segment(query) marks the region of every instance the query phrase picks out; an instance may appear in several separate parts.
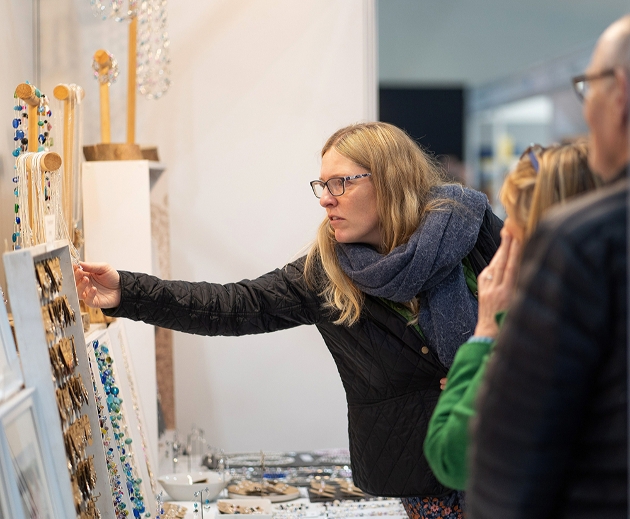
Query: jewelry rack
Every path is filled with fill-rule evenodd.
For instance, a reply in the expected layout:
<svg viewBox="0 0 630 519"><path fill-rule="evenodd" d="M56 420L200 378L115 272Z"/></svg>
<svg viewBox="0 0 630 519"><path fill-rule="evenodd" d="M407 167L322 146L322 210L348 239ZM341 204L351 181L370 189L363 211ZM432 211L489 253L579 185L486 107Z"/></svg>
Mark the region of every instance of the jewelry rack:
<svg viewBox="0 0 630 519"><path fill-rule="evenodd" d="M102 442L92 440L92 431L97 439L100 428L84 336L69 249L66 241L57 241L6 253L3 257L16 337L26 386L35 388L41 402L43 422L47 425L44 443L54 461L55 478L63 498L64 517L98 518L98 511L103 519L116 519L112 500L106 499L110 492L106 461Z"/></svg>
<svg viewBox="0 0 630 519"><path fill-rule="evenodd" d="M87 350L94 375L96 400L102 425L101 431L104 443L108 447L107 454L110 471L110 483L114 480L111 467L116 466L116 472L122 476L122 485L129 510L137 510L137 516L155 517L157 511L155 501L158 494L157 482L151 468L150 455L143 429L143 422L141 410L135 390L132 368L126 355L126 339L120 322L116 321L107 328L90 333L87 338Z"/></svg>

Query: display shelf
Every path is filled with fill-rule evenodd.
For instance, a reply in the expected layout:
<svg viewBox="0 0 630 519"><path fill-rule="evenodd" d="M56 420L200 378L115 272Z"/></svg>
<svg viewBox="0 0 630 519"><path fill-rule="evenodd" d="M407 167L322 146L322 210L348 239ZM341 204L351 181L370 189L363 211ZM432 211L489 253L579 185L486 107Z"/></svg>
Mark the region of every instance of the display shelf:
<svg viewBox="0 0 630 519"><path fill-rule="evenodd" d="M102 497L109 494L108 474L103 447L101 441L91 441L87 438L75 449L75 437L70 435L86 416L90 427L83 427L84 432L90 430L96 439L100 429L90 371L72 265L67 242L58 241L51 244L43 244L33 247L5 253L3 257L17 343L26 387L34 388L41 403L42 420L46 425L46 433L42 440L42 448L50 452L54 467L54 481L61 495L64 509L61 517L71 518L77 515L75 508L76 485L71 482L80 479L76 469L82 464L93 464L90 470L95 477L88 496L83 493L82 508L95 504L103 519L115 519L113 503ZM53 363L51 351L64 340L74 339L72 370L60 373L57 365ZM68 406L59 405L59 390L65 388L71 379L82 380L85 396L81 404L75 403L70 411ZM58 262L59 275L54 289L47 295L43 289L36 269L47 261ZM63 317L56 321L47 316L47 307L63 300L66 307Z"/></svg>

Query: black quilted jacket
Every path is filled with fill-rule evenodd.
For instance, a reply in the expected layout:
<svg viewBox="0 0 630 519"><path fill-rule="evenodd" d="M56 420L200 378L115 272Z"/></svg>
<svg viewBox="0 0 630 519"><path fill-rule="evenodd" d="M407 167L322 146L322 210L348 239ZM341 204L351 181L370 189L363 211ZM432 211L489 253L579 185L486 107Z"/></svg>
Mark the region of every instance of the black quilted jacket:
<svg viewBox="0 0 630 519"><path fill-rule="evenodd" d="M478 396L478 420L471 449L471 466L467 499L467 515L470 519L563 518L628 518L628 388L627 214L628 180L622 180L598 193L584 197L542 223L525 249L517 298L507 318Z"/></svg>
<svg viewBox="0 0 630 519"><path fill-rule="evenodd" d="M106 311L108 315L128 318L188 333L231 336L271 332L301 325L316 325L336 362L347 396L350 446L353 476L356 485L372 495L401 497L440 495L450 491L435 480L423 454L423 443L429 418L440 394L439 381L448 372L434 353L427 348L421 335L398 314L377 298L367 296L361 320L352 327L335 325L333 316L322 308L322 300L306 285L303 275L303 258L286 266L255 279L224 285L161 280L149 275L121 271L122 301L118 308ZM489 211L483 233L485 240L480 240L469 257L474 264L489 259L497 246L501 222Z"/></svg>

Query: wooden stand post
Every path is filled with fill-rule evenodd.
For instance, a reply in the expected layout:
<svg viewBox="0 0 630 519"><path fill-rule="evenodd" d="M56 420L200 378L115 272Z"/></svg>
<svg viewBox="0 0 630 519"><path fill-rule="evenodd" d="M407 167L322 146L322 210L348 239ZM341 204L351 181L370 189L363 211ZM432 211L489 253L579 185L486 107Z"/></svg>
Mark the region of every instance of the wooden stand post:
<svg viewBox="0 0 630 519"><path fill-rule="evenodd" d="M101 137L101 143L111 143L111 132L109 103L109 81L101 81L101 77L107 75L112 65L109 54L104 49L98 49L94 55L94 59L100 66L99 74L100 96Z"/></svg>
<svg viewBox="0 0 630 519"><path fill-rule="evenodd" d="M62 191L63 196L62 203L63 212L68 230L68 235L72 240L73 234L74 168L74 139L75 117L75 104L78 99L71 99L72 92L68 85L60 84L54 88L53 93L55 98L64 102L63 156L64 171ZM79 89L82 97L84 94L83 90Z"/></svg>
<svg viewBox="0 0 630 519"><path fill-rule="evenodd" d="M111 143L111 138L109 114L109 97L108 82L101 83L100 91L101 115L101 144L84 146L83 151L87 161L132 160L139 160L143 159L142 153L139 146L134 143L135 115L135 38L137 23L137 19L133 16L130 30L134 35L133 43L134 47L133 54L130 49L130 63L133 58L133 68L130 64L130 77L133 69L133 86L128 94L127 143ZM104 50L99 50L94 54L94 59L100 67L99 75L107 74L111 66L111 60L109 54Z"/></svg>
<svg viewBox="0 0 630 519"><path fill-rule="evenodd" d="M37 114L40 98L37 94L37 90L33 85L26 83L22 83L17 86L16 91L16 95L26 103L29 123L28 132L28 151L36 152L38 148L38 135Z"/></svg>
<svg viewBox="0 0 630 519"><path fill-rule="evenodd" d="M27 148L29 152L36 152L38 148L38 137L37 112L40 100L37 89L33 85L26 83L20 83L17 87L15 92L18 98L23 100L27 107L28 127L28 131L27 135L28 141L28 146ZM29 172L28 185L28 200L30 212L30 219L33 223L33 205L31 185L33 181Z"/></svg>

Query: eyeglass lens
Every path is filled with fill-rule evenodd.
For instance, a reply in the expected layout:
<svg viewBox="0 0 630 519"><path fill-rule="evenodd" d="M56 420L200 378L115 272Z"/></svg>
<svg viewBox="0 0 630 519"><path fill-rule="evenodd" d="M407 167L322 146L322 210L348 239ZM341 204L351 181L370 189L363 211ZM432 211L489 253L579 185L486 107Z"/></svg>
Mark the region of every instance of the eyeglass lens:
<svg viewBox="0 0 630 519"><path fill-rule="evenodd" d="M331 195L336 196L341 196L344 192L344 178L331 178L326 182L316 181L312 183L312 187L315 195L319 198L322 196L325 187L327 187Z"/></svg>
<svg viewBox="0 0 630 519"><path fill-rule="evenodd" d="M586 80L580 80L582 81L578 81L574 84L575 88L575 89L579 96L583 98L586 96L587 92L588 84Z"/></svg>

